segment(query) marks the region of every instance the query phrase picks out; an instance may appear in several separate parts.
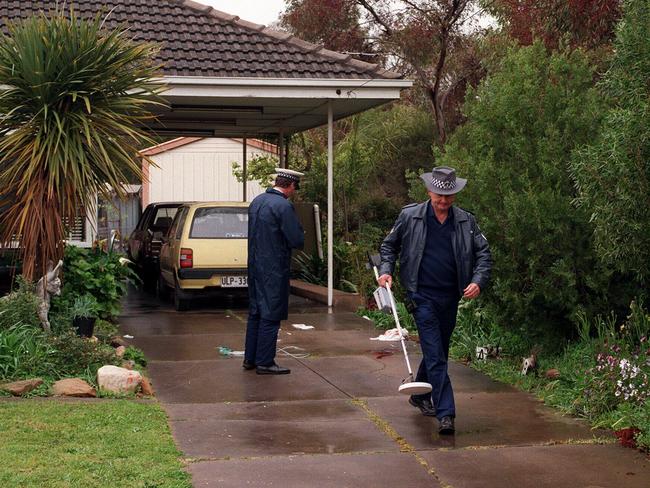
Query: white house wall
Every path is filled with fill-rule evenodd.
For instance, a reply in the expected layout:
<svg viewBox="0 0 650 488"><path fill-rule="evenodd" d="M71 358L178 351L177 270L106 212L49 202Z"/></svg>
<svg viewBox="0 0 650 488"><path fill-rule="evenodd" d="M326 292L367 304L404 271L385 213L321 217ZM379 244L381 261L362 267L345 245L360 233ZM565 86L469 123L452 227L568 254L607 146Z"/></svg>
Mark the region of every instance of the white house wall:
<svg viewBox="0 0 650 488"><path fill-rule="evenodd" d="M149 166L149 194L148 203L170 201L243 201L243 185L232 175L232 162L242 164L242 143L229 139L211 138L200 140L150 157L159 167ZM247 186L247 200L249 201L265 190L256 181L248 181ZM249 145L247 149L247 160L259 155L270 155L270 153Z"/></svg>

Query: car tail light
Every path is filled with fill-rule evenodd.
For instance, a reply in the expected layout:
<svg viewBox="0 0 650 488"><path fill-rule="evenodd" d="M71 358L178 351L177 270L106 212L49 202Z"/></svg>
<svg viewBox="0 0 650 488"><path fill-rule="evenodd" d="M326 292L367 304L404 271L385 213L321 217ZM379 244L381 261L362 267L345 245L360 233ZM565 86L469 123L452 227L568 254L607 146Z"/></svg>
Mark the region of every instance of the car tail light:
<svg viewBox="0 0 650 488"><path fill-rule="evenodd" d="M193 250L191 249L182 248L180 251L180 267L183 268L192 268L193 266Z"/></svg>

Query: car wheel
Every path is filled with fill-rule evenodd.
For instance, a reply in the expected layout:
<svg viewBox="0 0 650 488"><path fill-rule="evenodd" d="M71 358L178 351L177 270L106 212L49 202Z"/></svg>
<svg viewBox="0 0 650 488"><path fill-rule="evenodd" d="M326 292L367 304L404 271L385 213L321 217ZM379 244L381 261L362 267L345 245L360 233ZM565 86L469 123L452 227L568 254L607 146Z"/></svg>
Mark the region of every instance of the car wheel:
<svg viewBox="0 0 650 488"><path fill-rule="evenodd" d="M184 296L184 293L179 286L178 283L175 283L174 298L174 305L176 311L185 311L189 310L190 306L190 300Z"/></svg>
<svg viewBox="0 0 650 488"><path fill-rule="evenodd" d="M141 277L143 289L146 291L156 291L157 289L159 278L159 274L157 274L153 271L145 268L145 269L142 273Z"/></svg>
<svg viewBox="0 0 650 488"><path fill-rule="evenodd" d="M157 282L157 293L159 298L163 301L168 301L169 299L169 288L165 282L162 276L162 274L159 274Z"/></svg>

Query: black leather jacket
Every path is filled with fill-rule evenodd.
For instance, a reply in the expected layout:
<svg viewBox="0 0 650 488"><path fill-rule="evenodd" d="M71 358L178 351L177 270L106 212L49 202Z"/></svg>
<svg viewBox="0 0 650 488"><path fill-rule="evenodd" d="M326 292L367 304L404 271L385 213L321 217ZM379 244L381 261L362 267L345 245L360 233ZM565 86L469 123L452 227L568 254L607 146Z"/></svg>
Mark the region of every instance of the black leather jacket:
<svg viewBox="0 0 650 488"><path fill-rule="evenodd" d="M380 246L381 262L379 274L393 274L396 261L399 254L400 266L400 282L408 291L417 292L418 274L426 240L426 217L427 205L432 204L428 201L423 203L407 205L402 210L391 231ZM477 283L483 292L490 279L492 261L488 243L472 214L460 208L452 206L454 221L454 234L452 238L452 245L455 257L458 276L458 289L461 296L465 287L471 283Z"/></svg>

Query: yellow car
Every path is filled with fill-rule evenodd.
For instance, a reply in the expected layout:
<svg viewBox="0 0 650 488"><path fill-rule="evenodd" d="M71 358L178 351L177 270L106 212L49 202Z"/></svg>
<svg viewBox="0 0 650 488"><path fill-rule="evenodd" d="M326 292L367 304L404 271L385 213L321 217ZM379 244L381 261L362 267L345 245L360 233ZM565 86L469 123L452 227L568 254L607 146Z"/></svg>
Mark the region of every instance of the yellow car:
<svg viewBox="0 0 650 488"><path fill-rule="evenodd" d="M174 291L174 302L176 310L187 310L193 297L209 291L229 292L228 294L243 295L247 294L247 264L248 202L203 202L201 203L187 203L180 206L166 236L164 237L160 255L160 269L158 289L161 296L165 297L172 288Z"/></svg>

